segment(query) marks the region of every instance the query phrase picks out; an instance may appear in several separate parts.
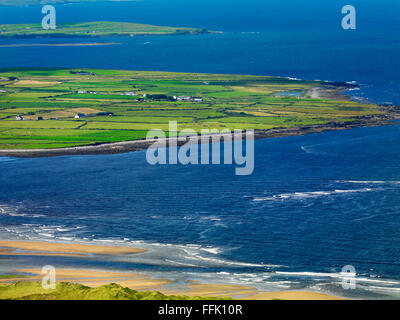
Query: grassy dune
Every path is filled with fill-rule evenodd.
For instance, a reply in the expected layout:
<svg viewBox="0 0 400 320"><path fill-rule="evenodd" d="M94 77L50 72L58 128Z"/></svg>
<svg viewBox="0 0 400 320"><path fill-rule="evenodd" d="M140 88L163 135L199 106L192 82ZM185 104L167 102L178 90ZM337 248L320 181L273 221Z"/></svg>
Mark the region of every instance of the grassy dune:
<svg viewBox="0 0 400 320"><path fill-rule="evenodd" d="M91 288L80 284L62 282L57 284L54 290L51 289L47 290L43 289L41 283L37 282L15 282L17 283L6 285L0 285L0 300L8 299L9 300L218 300L215 298L189 297L182 295L165 295L156 291L137 291L125 288L117 284L111 284L95 288Z"/></svg>
<svg viewBox="0 0 400 320"><path fill-rule="evenodd" d="M246 129L265 130L275 128L294 128L331 123L345 124L366 117L384 115L379 106L372 104L364 104L337 98L321 99L310 99L308 93L309 89L320 86L321 82L299 81L278 78L241 75L227 75L103 70L88 70L0 70L0 149L24 149L55 148L142 139L146 137L147 130L160 129L168 131L168 121L177 121L179 130L191 128L199 132L203 129ZM199 97L204 101L174 101L173 96ZM78 119L73 118L78 113L84 113L85 117ZM23 121L16 121L17 114L23 116ZM113 113L113 116L105 116L102 112ZM133 91L137 95L126 95Z"/></svg>

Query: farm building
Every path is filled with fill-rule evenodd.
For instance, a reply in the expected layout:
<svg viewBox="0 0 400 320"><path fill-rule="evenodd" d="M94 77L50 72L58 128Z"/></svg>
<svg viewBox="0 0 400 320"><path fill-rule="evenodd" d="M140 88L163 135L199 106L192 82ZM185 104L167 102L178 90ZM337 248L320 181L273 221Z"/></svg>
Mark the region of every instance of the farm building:
<svg viewBox="0 0 400 320"><path fill-rule="evenodd" d="M119 95L126 96L136 96L137 95L136 92L132 91L128 92L123 92Z"/></svg>
<svg viewBox="0 0 400 320"><path fill-rule="evenodd" d="M173 100L182 101L190 101L199 102L203 102L203 98L199 97L180 96L173 96L172 98Z"/></svg>
<svg viewBox="0 0 400 320"><path fill-rule="evenodd" d="M178 99L176 100L181 101L189 101L191 98L188 96L180 96L176 98Z"/></svg>
<svg viewBox="0 0 400 320"><path fill-rule="evenodd" d="M114 113L112 112L101 112L97 113L97 116L114 116Z"/></svg>

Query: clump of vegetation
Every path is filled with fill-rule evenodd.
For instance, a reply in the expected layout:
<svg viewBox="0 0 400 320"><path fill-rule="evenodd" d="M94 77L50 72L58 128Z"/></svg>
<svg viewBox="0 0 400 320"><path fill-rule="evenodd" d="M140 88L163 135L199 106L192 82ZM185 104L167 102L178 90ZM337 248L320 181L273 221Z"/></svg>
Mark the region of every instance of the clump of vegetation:
<svg viewBox="0 0 400 320"><path fill-rule="evenodd" d="M41 283L35 282L15 282L17 283L6 285L0 285L0 300L8 300L222 300L220 298L214 298L190 297L182 295L165 295L156 291L137 291L123 287L115 283L95 288L91 288L80 284L60 282L56 284L56 289L52 290L47 290L43 289ZM223 300L228 300L231 298L224 298Z"/></svg>

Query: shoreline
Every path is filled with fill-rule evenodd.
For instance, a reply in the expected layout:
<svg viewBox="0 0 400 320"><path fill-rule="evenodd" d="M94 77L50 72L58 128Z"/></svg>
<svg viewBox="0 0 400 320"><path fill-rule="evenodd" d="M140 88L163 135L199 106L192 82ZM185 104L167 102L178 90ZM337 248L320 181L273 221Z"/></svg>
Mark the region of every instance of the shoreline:
<svg viewBox="0 0 400 320"><path fill-rule="evenodd" d="M114 38L117 37L134 37L157 36L178 36L191 35L214 34L218 34L222 33L221 31L201 30L195 30L191 31L187 31L166 33L135 33L131 34L123 33L112 33L104 35L100 34L99 35L93 34L79 34L77 35L60 33L46 34L20 34L7 36L7 35L0 35L0 40L23 39L41 39L64 38L72 38L70 39L79 38L85 38L92 39L104 37Z"/></svg>
<svg viewBox="0 0 400 320"><path fill-rule="evenodd" d="M190 141L200 143L211 143L211 138L226 138L228 135L228 140L233 138L234 134L223 133L223 134L212 134L204 136L188 136L179 138L175 138L140 140L133 140L117 142L93 144L84 146L71 147L51 149L20 149L0 150L0 157L29 158L41 158L80 155L93 155L118 154L146 150L158 141L166 141L167 148L173 143L179 147ZM340 130L344 130L362 127L373 127L377 126L390 125L392 121L400 118L400 114L394 111L381 115L362 117L359 120L345 123L331 123L301 127L289 128L279 128L264 130L254 130L254 139L257 140L271 138L280 138L292 136L300 136L313 133L320 133L328 131ZM244 137L245 131L242 135Z"/></svg>
<svg viewBox="0 0 400 320"><path fill-rule="evenodd" d="M177 280L142 274L134 272L112 270L90 269L67 267L69 268L59 267L56 271L57 282L76 283L93 288L109 285L113 283L138 291L157 291L167 295L182 295L190 297L220 298L229 297L239 300L271 300L275 299L292 300L342 300L342 298L322 292L304 290L268 291L260 290L253 286L225 283L204 283L193 280L187 280L183 283L176 282ZM44 255L79 258L80 257L97 257L104 254L117 255L136 254L146 251L138 248L74 244L22 241L0 241L0 255L13 256L21 256ZM40 282L43 277L42 270L27 266L22 267L14 266L15 270L20 274L10 277L0 278L0 285L7 285L19 282Z"/></svg>
<svg viewBox="0 0 400 320"><path fill-rule="evenodd" d="M71 47L92 46L106 46L117 45L121 45L121 43L111 42L99 43L101 42L97 42L95 43L69 43L49 44L44 43L30 44L16 44L0 45L0 48L11 48L30 47Z"/></svg>

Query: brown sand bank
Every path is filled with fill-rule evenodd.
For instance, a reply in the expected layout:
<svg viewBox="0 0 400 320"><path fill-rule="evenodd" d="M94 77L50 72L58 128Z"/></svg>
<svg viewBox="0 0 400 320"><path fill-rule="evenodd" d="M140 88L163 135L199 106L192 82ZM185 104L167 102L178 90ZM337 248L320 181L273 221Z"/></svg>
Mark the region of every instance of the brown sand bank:
<svg viewBox="0 0 400 320"><path fill-rule="evenodd" d="M103 246L99 245L68 244L60 243L30 242L26 241L0 241L0 247L4 247L0 251L0 255L37 255L70 256L84 256L89 254L108 255L114 255L133 254L146 252L146 250L130 247Z"/></svg>
<svg viewBox="0 0 400 320"><path fill-rule="evenodd" d="M114 283L118 284L124 287L128 287L135 290L159 290L164 286L171 283L172 281L165 279L155 279L148 276L139 274L124 272L96 271L98 270L70 269L56 269L56 276L57 282L64 282L77 283L94 288ZM35 274L31 277L20 279L6 279L2 282L11 283L16 281L37 281L38 278L42 278L43 276L40 269L19 269L16 271L26 273Z"/></svg>

